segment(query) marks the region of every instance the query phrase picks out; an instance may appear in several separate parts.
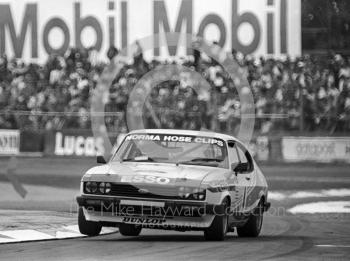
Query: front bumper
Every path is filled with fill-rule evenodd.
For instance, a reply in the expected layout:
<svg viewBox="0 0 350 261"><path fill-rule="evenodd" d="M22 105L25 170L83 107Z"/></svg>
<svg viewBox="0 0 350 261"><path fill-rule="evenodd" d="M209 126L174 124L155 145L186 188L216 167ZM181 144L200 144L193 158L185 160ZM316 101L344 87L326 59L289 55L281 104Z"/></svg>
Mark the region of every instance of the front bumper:
<svg viewBox="0 0 350 261"><path fill-rule="evenodd" d="M170 201L166 200L153 201L135 198L131 198L109 197L84 195L77 197L77 201L80 207L83 207L85 218L90 221L105 222L115 224L126 223L140 225L144 227L176 230L179 229L189 230L206 228L210 226L216 214L217 215L224 214L225 209L223 205L214 205L203 202Z"/></svg>
<svg viewBox="0 0 350 261"><path fill-rule="evenodd" d="M208 204L205 202L183 201L162 200L156 201L146 199L132 198L114 197L92 196L83 195L76 198L79 206L95 212L106 213L110 213L116 216L147 216L170 217L178 216L189 217L202 217L206 215L221 215L225 213L225 209L223 205L218 205Z"/></svg>

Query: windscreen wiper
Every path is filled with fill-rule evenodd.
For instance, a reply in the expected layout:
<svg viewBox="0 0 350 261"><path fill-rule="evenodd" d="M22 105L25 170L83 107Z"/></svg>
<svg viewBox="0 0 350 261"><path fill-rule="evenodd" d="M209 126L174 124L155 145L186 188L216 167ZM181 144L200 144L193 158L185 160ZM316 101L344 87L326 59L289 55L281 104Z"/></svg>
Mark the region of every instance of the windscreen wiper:
<svg viewBox="0 0 350 261"><path fill-rule="evenodd" d="M218 162L222 162L223 161L222 159L212 158L193 158L193 159L186 161L180 161L176 163L176 165L183 164L189 164L196 165L196 164L212 166L218 166Z"/></svg>
<svg viewBox="0 0 350 261"><path fill-rule="evenodd" d="M147 156L137 156L139 157L130 158L122 159L121 162L133 161L142 162L154 162L156 161L152 158Z"/></svg>
<svg viewBox="0 0 350 261"><path fill-rule="evenodd" d="M222 159L214 158L205 158L197 157L199 158L194 158L189 161L194 162L196 162L200 161L209 162L213 161L217 162L221 162L223 161Z"/></svg>

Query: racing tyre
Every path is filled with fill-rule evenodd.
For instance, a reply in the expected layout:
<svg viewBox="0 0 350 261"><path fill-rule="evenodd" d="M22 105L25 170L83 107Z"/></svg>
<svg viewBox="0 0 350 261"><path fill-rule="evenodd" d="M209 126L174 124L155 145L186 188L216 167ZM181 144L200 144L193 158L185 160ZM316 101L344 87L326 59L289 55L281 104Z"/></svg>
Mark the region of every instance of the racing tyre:
<svg viewBox="0 0 350 261"><path fill-rule="evenodd" d="M81 233L88 236L96 236L100 234L102 227L102 226L99 222L89 221L85 219L85 216L82 207L79 207L78 218L78 224L80 233Z"/></svg>
<svg viewBox="0 0 350 261"><path fill-rule="evenodd" d="M205 240L210 241L223 241L228 230L228 217L226 209L228 204L227 200L226 199L223 203L224 207L225 205L225 210L223 215L216 215L210 227L205 230L204 233Z"/></svg>
<svg viewBox="0 0 350 261"><path fill-rule="evenodd" d="M240 227L237 227L237 233L239 237L257 237L260 233L262 227L263 219L263 201L260 201L258 205L250 216L247 222L244 226Z"/></svg>
<svg viewBox="0 0 350 261"><path fill-rule="evenodd" d="M141 232L142 228L141 226L137 226L132 224L120 224L119 227L119 231L121 235L126 236L138 236Z"/></svg>

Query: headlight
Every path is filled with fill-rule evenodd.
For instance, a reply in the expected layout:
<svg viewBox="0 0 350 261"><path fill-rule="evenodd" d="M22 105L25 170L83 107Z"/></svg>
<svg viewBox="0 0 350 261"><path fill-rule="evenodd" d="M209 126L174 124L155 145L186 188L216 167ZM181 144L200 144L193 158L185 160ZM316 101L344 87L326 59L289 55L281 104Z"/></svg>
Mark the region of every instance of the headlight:
<svg viewBox="0 0 350 261"><path fill-rule="evenodd" d="M98 188L98 183L93 181L91 182L86 182L85 185L85 192L91 194L93 194L97 192Z"/></svg>
<svg viewBox="0 0 350 261"><path fill-rule="evenodd" d="M205 190L194 189L192 195L194 199L199 200L203 200L205 197Z"/></svg>
<svg viewBox="0 0 350 261"><path fill-rule="evenodd" d="M105 183L103 182L102 181L99 185L99 193L104 194L105 192Z"/></svg>
<svg viewBox="0 0 350 261"><path fill-rule="evenodd" d="M105 194L109 194L111 190L111 184L109 183L105 183Z"/></svg>
<svg viewBox="0 0 350 261"><path fill-rule="evenodd" d="M190 188L186 187L180 187L179 190L179 197L184 198L188 198L190 196L191 190Z"/></svg>
<svg viewBox="0 0 350 261"><path fill-rule="evenodd" d="M98 185L97 182L91 182L90 189L91 187L91 193L96 193L98 189Z"/></svg>
<svg viewBox="0 0 350 261"><path fill-rule="evenodd" d="M103 182L99 183L99 193L102 194L109 194L111 190L111 184L107 182Z"/></svg>
<svg viewBox="0 0 350 261"><path fill-rule="evenodd" d="M205 189L199 190L201 189L194 189L192 193L193 198L199 200L203 200L205 197Z"/></svg>
<svg viewBox="0 0 350 261"><path fill-rule="evenodd" d="M200 200L204 200L205 198L205 193L206 195L205 189L192 188L188 187L181 187L179 188L179 192L178 194L180 198L187 199Z"/></svg>
<svg viewBox="0 0 350 261"><path fill-rule="evenodd" d="M86 182L85 185L85 192L87 193L91 193L91 182Z"/></svg>

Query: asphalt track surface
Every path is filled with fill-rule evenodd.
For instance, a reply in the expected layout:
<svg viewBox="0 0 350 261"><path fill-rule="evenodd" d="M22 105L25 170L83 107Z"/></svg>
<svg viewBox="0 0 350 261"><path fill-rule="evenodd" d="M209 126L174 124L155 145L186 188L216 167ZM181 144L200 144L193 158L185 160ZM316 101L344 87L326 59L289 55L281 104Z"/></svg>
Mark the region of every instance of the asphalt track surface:
<svg viewBox="0 0 350 261"><path fill-rule="evenodd" d="M166 260L266 260L349 260L350 254L350 214L301 214L293 215L284 211L295 204L289 201L273 202L273 207L265 217L262 234L257 238L238 238L236 233L229 233L224 242L205 242L201 232L179 232L155 230L144 230L139 237L124 237L117 233L103 236L62 240L19 243L0 245L0 260ZM307 187L324 188L350 187L348 180L349 176L348 166L327 166L310 168L308 165L295 167L268 166L264 167L265 171L269 171L268 178L270 177L275 187L287 183L289 188L299 188L303 189ZM63 176L69 172L70 165L56 173L56 182L60 181ZM24 180L32 174L19 170L19 176ZM39 167L42 172L42 166L27 167L29 173ZM281 176L283 181L278 181Z"/></svg>
<svg viewBox="0 0 350 261"><path fill-rule="evenodd" d="M314 216L310 218L299 216L285 216L281 217L267 216L265 222L261 236L257 238L238 238L235 233L228 234L224 242L205 242L201 232L179 232L151 230L144 230L139 237L122 237L119 233L103 236L65 240L35 242L16 244L0 245L0 260L7 260L166 260L273 260L348 260L350 252L349 223L349 216L341 218L333 216L326 217Z"/></svg>

